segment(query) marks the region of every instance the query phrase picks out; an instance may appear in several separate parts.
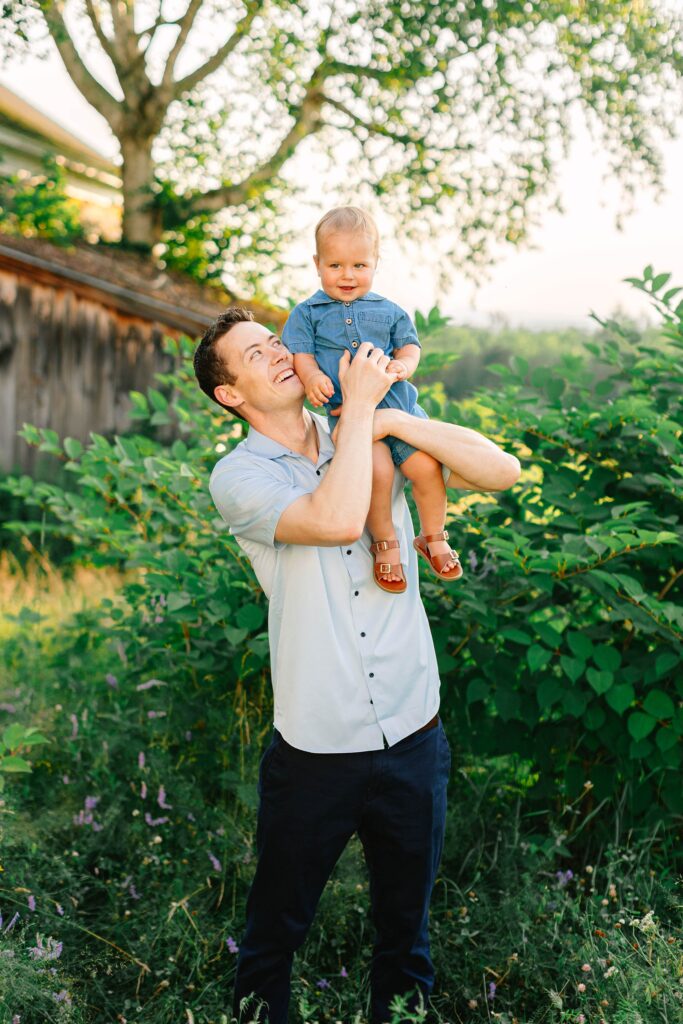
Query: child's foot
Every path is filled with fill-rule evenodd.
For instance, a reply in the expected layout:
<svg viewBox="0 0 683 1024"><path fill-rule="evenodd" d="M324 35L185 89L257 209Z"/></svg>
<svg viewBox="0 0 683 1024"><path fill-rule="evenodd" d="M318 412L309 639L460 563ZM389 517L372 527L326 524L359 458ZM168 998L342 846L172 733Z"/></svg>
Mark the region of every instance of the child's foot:
<svg viewBox="0 0 683 1024"><path fill-rule="evenodd" d="M427 535L420 535L414 542L414 546L418 552L426 558L435 574L446 580L455 580L460 578L463 572L458 553L452 549L448 543L448 533L444 530L439 533Z"/></svg>
<svg viewBox="0 0 683 1024"><path fill-rule="evenodd" d="M375 581L381 589L391 593L401 593L406 590L407 585L400 557L400 547L397 539L374 542L370 549L375 555L374 575Z"/></svg>

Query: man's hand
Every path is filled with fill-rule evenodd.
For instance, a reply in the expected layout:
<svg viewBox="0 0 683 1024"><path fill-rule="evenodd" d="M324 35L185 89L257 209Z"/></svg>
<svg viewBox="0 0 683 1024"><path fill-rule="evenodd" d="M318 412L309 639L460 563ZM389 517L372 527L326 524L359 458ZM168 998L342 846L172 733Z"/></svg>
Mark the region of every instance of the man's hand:
<svg viewBox="0 0 683 1024"><path fill-rule="evenodd" d="M334 392L334 386L330 378L321 371L319 371L309 376L306 382L306 396L310 403L315 407L320 407L328 402Z"/></svg>
<svg viewBox="0 0 683 1024"><path fill-rule="evenodd" d="M339 379L345 405L363 403L375 408L385 395L397 378L395 373L388 371L389 359L379 347L373 347L371 343L365 342L360 345L352 363L348 350L344 353L339 362ZM339 415L341 409L332 412Z"/></svg>
<svg viewBox="0 0 683 1024"><path fill-rule="evenodd" d="M406 365L402 360L392 359L388 364L386 372L395 374L397 382L407 379L409 375L408 367Z"/></svg>

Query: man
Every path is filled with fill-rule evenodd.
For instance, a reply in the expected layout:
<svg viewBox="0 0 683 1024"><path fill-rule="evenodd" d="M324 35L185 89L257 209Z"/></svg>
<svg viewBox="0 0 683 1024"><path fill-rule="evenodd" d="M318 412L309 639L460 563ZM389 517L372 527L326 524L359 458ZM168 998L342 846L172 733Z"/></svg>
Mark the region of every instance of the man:
<svg viewBox="0 0 683 1024"><path fill-rule="evenodd" d="M388 595L375 586L365 522L371 494L372 440L390 433L433 455L443 466L447 486L473 490L502 490L519 479L519 461L473 430L376 407L395 378L386 371L389 358L366 342L339 360L343 404L334 446L324 418L304 410L304 389L293 369L293 358L277 336L254 321L249 312L232 307L209 327L195 353L195 372L203 392L249 424L248 437L215 465L209 485L215 504L248 557L269 600L269 633L274 704L274 737L260 763L256 874L248 897L246 931L240 946L234 997L234 1016L286 1024L293 954L304 941L326 881L352 834L360 837L369 871L372 914L377 934L371 965L371 1022L389 1022L392 997L412 993L410 1007L430 994L435 979L428 944L429 903L442 848L451 751L438 715L439 679L431 634L419 594L412 525L399 471L395 476L391 507L409 587L402 595Z"/></svg>

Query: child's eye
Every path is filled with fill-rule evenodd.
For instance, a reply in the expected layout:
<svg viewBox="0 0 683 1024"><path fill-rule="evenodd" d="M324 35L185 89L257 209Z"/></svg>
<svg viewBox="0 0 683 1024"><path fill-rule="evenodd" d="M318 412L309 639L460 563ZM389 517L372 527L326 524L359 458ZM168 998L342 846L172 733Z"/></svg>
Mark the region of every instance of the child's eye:
<svg viewBox="0 0 683 1024"><path fill-rule="evenodd" d="M363 263L357 263L355 266L358 268L363 269L365 266L365 264Z"/></svg>

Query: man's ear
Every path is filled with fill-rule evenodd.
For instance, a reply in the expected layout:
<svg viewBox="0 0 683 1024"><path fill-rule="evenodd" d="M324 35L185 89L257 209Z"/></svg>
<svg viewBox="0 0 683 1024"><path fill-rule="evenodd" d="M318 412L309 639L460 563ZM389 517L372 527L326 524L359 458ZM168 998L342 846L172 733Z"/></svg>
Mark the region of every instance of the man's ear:
<svg viewBox="0 0 683 1024"><path fill-rule="evenodd" d="M232 408L238 407L239 405L243 404L244 400L240 394L231 385L221 384L214 389L214 395L219 402L225 406Z"/></svg>

